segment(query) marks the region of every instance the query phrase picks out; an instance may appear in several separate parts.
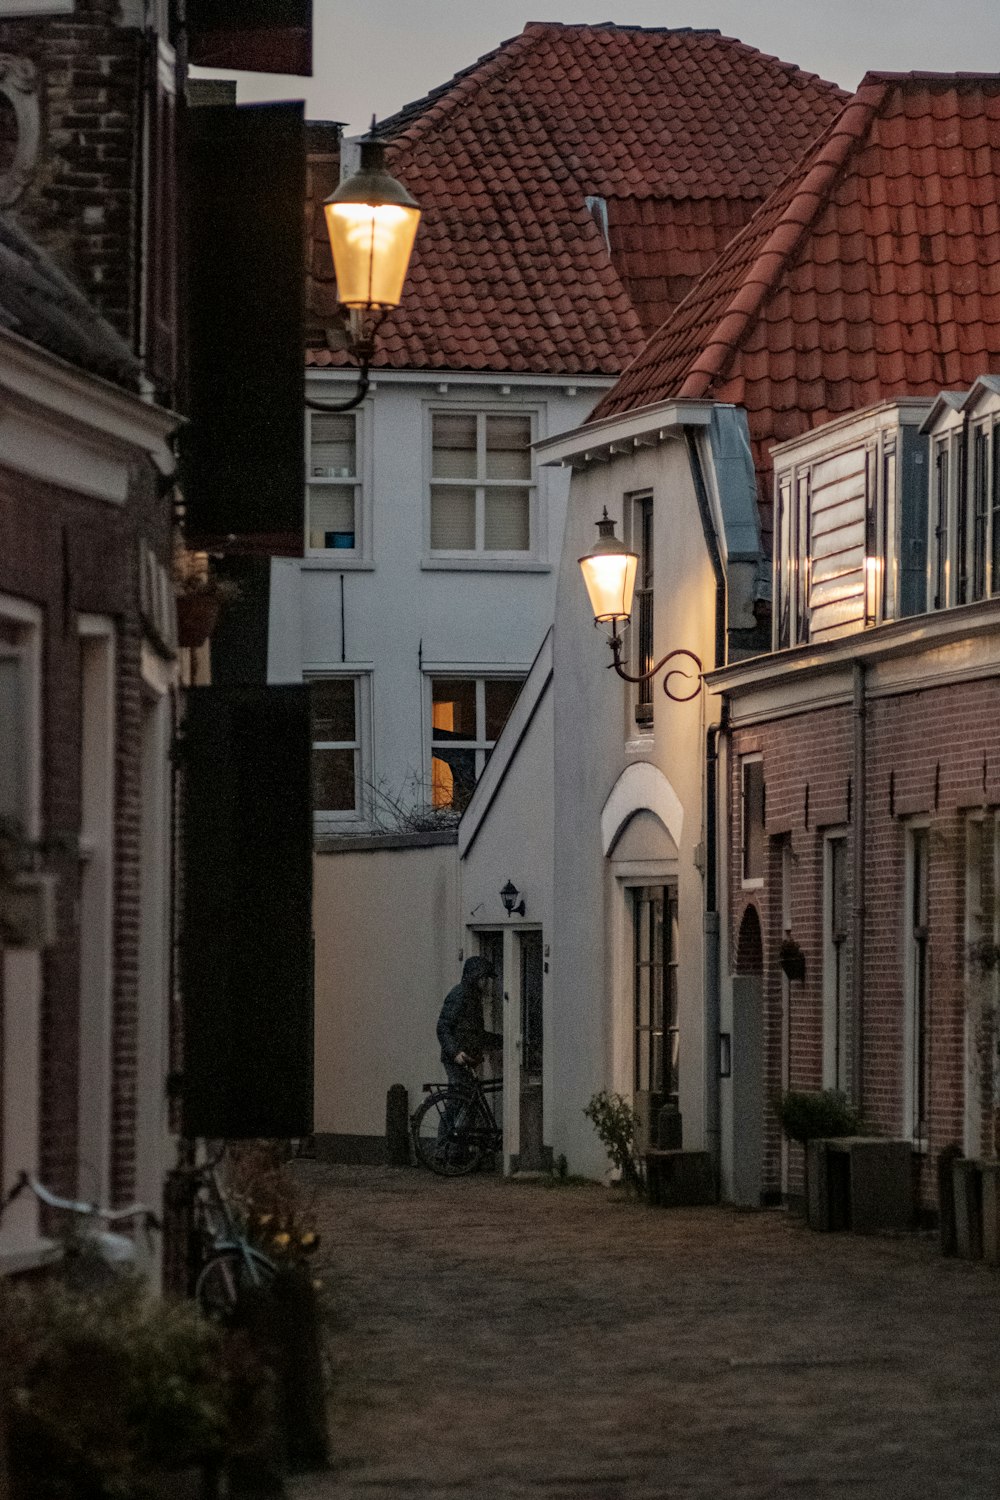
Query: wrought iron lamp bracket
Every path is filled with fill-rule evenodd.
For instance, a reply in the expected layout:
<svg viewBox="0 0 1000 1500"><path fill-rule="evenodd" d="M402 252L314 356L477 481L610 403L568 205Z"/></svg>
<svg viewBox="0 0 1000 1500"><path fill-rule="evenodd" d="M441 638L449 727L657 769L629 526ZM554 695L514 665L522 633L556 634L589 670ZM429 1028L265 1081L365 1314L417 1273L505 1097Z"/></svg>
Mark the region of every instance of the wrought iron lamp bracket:
<svg viewBox="0 0 1000 1500"><path fill-rule="evenodd" d="M614 660L608 664L622 679L631 683L640 683L652 679L672 660L679 657L687 658L697 669L697 683L692 691L677 693L671 689L670 680L675 675L690 680L693 674L675 666L666 672L662 686L667 697L676 702L685 702L693 700L701 690L703 669L700 658L685 648L676 648L665 655L651 668L641 674L631 674L622 664L623 636L614 633L609 640Z"/></svg>

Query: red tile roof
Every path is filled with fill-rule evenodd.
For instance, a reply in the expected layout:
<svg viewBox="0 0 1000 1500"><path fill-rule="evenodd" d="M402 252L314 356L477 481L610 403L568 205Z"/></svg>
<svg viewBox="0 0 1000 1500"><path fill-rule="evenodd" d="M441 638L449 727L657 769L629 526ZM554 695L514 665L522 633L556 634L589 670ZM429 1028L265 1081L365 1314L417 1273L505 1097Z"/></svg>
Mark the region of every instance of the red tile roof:
<svg viewBox="0 0 1000 1500"><path fill-rule="evenodd" d="M532 23L518 36L378 128L390 140L389 163L425 209L403 305L382 327L376 364L393 367L615 374L619 372L839 109L845 97L835 86L717 32ZM336 163L312 161L311 304L320 322L336 301L320 206L336 177ZM585 204L587 196L606 199L608 239ZM313 348L310 364L337 364L341 357Z"/></svg>
<svg viewBox="0 0 1000 1500"><path fill-rule="evenodd" d="M970 384L981 373L1000 370L1000 75L869 74L837 120L702 279L594 410L594 417L613 415L673 397L714 398L746 407L759 470L766 475L770 445L846 412L899 394L921 395Z"/></svg>

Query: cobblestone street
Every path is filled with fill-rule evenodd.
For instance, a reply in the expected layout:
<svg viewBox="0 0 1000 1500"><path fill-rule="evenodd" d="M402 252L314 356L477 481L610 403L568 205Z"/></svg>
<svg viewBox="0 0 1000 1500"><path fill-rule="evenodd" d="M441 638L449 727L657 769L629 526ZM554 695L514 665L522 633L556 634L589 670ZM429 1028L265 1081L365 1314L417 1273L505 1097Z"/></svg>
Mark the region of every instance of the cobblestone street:
<svg viewBox="0 0 1000 1500"><path fill-rule="evenodd" d="M333 1470L294 1482L294 1500L569 1497L573 1500L761 1500L765 1497L901 1500L996 1500L1000 1482L1000 1277L985 1268L939 1258L933 1238L872 1239L815 1235L782 1212L740 1213L726 1209L658 1210L612 1198L601 1187L511 1183L489 1177L444 1182L417 1170L344 1168L307 1163L300 1170L317 1197L324 1240L321 1267L331 1308Z"/></svg>

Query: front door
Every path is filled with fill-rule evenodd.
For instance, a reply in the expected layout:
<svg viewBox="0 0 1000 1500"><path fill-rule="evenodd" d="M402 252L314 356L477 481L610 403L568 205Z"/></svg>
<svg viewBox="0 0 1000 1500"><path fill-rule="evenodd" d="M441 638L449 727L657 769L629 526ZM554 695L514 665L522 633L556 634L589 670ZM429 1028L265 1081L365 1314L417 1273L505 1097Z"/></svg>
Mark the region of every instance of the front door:
<svg viewBox="0 0 1000 1500"><path fill-rule="evenodd" d="M520 1056L520 1121L518 1167L520 1171L543 1171L546 1165L543 1138L543 949L542 932L529 931L518 934L520 950L521 1043Z"/></svg>

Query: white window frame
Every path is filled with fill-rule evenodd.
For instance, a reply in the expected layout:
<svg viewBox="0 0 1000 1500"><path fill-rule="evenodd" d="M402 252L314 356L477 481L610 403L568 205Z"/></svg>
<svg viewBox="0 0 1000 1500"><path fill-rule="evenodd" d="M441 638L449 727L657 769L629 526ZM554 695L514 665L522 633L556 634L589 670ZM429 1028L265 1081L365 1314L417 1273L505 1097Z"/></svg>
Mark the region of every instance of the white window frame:
<svg viewBox="0 0 1000 1500"><path fill-rule="evenodd" d="M0 955L3 971L2 1102L3 1111L0 1192L8 1192L20 1171L38 1172L40 1151L42 956L37 949L7 948ZM14 655L23 662L27 691L24 704L25 772L22 821L26 838L36 842L42 835L42 679L43 610L13 596L0 595L0 621L17 629L19 640L12 646L0 641L0 653ZM24 1194L4 1212L0 1225L0 1272L36 1263L54 1251L52 1245L40 1239L38 1203L32 1194Z"/></svg>
<svg viewBox="0 0 1000 1500"><path fill-rule="evenodd" d="M823 837L823 953L822 992L823 1020L822 1062L822 1087L850 1093L849 1049L851 1045L850 1028L850 994L851 932L849 920L842 942L838 945L834 937L834 845L842 845L845 862L849 855L848 828L841 827L825 830Z"/></svg>
<svg viewBox="0 0 1000 1500"><path fill-rule="evenodd" d="M355 758L355 805L353 809L313 809L314 834L319 835L355 832L367 826L371 800L372 689L370 672L354 668L334 669L314 668L304 677L307 684L332 679L353 681L355 696L355 736L353 741L311 741L311 749L353 749Z"/></svg>
<svg viewBox="0 0 1000 1500"><path fill-rule="evenodd" d="M912 919L915 890L915 851L917 835L923 835L926 862L925 880L929 879L930 857L929 820L914 820L905 826L905 855L903 929L903 1041L902 1136L912 1141L916 1151L926 1151L927 1135L921 1133L921 1124L926 1128L928 1122L916 1119L917 1102L920 1092L916 1073L919 1063L918 1030L922 1019L925 1048L930 1041L929 1004L922 1018L918 1015L917 978L917 950ZM925 998L929 1003L932 988L930 935L925 940L924 954L926 993Z"/></svg>
<svg viewBox="0 0 1000 1500"><path fill-rule="evenodd" d="M541 407L536 403L513 406L469 401L445 402L439 400L426 404L424 418L424 561L434 566L497 566L515 569L519 566L537 564L543 560L543 523L540 480L533 449L541 434ZM530 451L531 479L526 481L486 480L484 476L486 418L527 416L530 426ZM433 473L433 420L436 415L475 415L477 419L477 473L474 479L437 479ZM487 550L485 546L485 495L489 488L524 488L528 495L529 546L526 550L512 551ZM475 489L475 545L473 549L432 549L432 489L437 486Z"/></svg>
<svg viewBox="0 0 1000 1500"><path fill-rule="evenodd" d="M746 863L746 836L747 828L745 767L757 763L761 764L763 773L763 756L761 752L754 752L739 756L739 842L740 878L741 890L760 890L765 884L765 875L749 876L745 875ZM767 856L766 825L762 832L765 866ZM762 785L765 810L766 808L766 781Z"/></svg>
<svg viewBox="0 0 1000 1500"><path fill-rule="evenodd" d="M458 681L473 681L476 685L476 735L468 740L454 743L450 748L475 751L475 784L479 782L489 756L497 742L486 738L486 682L500 680L517 682L522 688L527 675L526 669L497 668L451 669L442 666L425 669L424 704L427 728L424 738L426 760L424 779L427 806L433 805L433 762L434 758L433 685L435 680Z"/></svg>
<svg viewBox="0 0 1000 1500"><path fill-rule="evenodd" d="M639 656L638 595L642 580L645 551L643 544L643 515L648 507L651 517L651 535L653 558L653 586L652 655L655 662L656 644L655 611L656 592L655 543L656 511L652 489L627 493L623 498L624 530L628 546L639 556L636 578L636 596L628 641L633 673L638 673L644 668ZM648 714L641 714L642 684L626 684L627 714L627 738L648 739L653 735L657 695L653 689L655 685L651 680L648 684Z"/></svg>
<svg viewBox="0 0 1000 1500"><path fill-rule="evenodd" d="M355 472L352 476L316 478L311 475L312 421L325 415L338 415L305 409L304 428L305 513L304 520L304 557L312 566L325 565L337 571L371 567L373 556L373 462L372 457L373 403L368 400L353 412L338 414L353 419L355 430ZM321 493L324 486L354 487L354 526L355 544L353 548L320 548L310 546L312 498L314 492Z"/></svg>

